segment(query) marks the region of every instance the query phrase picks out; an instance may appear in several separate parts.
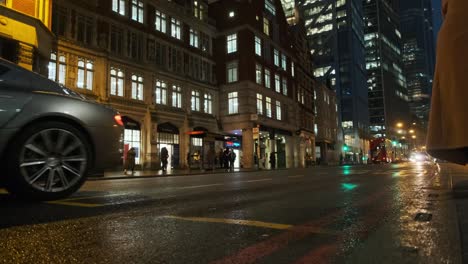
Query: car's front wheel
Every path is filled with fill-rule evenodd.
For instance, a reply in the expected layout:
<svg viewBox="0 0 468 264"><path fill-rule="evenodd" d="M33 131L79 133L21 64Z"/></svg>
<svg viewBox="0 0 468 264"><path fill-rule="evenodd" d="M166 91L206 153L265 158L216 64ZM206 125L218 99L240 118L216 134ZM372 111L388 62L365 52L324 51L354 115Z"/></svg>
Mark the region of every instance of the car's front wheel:
<svg viewBox="0 0 468 264"><path fill-rule="evenodd" d="M89 165L91 155L89 144L81 131L70 125L65 123L52 121L48 121L43 123L28 127L19 135L13 143L7 156L7 169L6 186L7 190L13 194L23 198L42 200L51 200L65 197L73 193L79 189L84 182Z"/></svg>

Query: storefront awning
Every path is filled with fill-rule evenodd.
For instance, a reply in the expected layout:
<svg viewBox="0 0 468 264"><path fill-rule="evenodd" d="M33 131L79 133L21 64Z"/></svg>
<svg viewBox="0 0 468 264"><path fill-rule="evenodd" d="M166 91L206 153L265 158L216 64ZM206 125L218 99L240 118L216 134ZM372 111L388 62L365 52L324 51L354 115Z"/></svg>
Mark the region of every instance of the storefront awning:
<svg viewBox="0 0 468 264"><path fill-rule="evenodd" d="M128 116L122 116L122 120L124 124L125 129L140 130L141 127L139 122L135 120Z"/></svg>
<svg viewBox="0 0 468 264"><path fill-rule="evenodd" d="M179 134L179 130L176 126L169 122L164 123L160 124L157 127L157 132L167 133L178 134Z"/></svg>

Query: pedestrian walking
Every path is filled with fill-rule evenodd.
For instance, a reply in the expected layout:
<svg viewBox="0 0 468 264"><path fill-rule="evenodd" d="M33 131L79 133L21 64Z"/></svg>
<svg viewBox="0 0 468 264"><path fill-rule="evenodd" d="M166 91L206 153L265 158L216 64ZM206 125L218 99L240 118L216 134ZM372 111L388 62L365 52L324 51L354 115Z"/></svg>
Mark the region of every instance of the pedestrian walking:
<svg viewBox="0 0 468 264"><path fill-rule="evenodd" d="M222 148L219 151L218 155L219 167L219 168L223 168L224 166L224 152Z"/></svg>
<svg viewBox="0 0 468 264"><path fill-rule="evenodd" d="M168 151L166 147L163 147L161 150L161 156L162 168L163 172L167 171L168 160L169 156Z"/></svg>
<svg viewBox="0 0 468 264"><path fill-rule="evenodd" d="M225 170L228 171L230 166L229 167L230 157L230 153L229 148L226 148L223 153L224 167Z"/></svg>
<svg viewBox="0 0 468 264"><path fill-rule="evenodd" d="M187 164L189 171L191 167L191 154L189 151L187 154L186 160L187 158Z"/></svg>
<svg viewBox="0 0 468 264"><path fill-rule="evenodd" d="M269 160L270 164L270 168L272 169L275 169L276 167L276 160L275 153L273 152L271 153L270 154Z"/></svg>
<svg viewBox="0 0 468 264"><path fill-rule="evenodd" d="M441 30L439 31L437 44L436 67L432 91L432 98L427 140L427 152L437 158L464 165L468 163L468 116L466 110L466 104L468 96L468 26L468 18L467 14L468 8L468 0L442 0L442 7L444 18Z"/></svg>
<svg viewBox="0 0 468 264"><path fill-rule="evenodd" d="M131 171L132 176L134 173L135 164L136 152L134 147L131 147L127 152L125 164L124 174L127 174L127 171Z"/></svg>
<svg viewBox="0 0 468 264"><path fill-rule="evenodd" d="M231 148L229 156L230 162L230 171L234 171L234 166L236 158L236 154Z"/></svg>

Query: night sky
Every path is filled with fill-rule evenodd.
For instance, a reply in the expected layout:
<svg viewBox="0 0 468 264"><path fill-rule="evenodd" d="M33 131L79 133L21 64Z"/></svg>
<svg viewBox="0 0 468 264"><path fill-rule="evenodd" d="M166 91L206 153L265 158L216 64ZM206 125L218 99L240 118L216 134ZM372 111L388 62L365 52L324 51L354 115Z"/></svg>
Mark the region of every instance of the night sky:
<svg viewBox="0 0 468 264"><path fill-rule="evenodd" d="M441 7L441 0L432 0L432 3L434 11L433 15L434 33L434 37L435 39L440 28L442 22Z"/></svg>

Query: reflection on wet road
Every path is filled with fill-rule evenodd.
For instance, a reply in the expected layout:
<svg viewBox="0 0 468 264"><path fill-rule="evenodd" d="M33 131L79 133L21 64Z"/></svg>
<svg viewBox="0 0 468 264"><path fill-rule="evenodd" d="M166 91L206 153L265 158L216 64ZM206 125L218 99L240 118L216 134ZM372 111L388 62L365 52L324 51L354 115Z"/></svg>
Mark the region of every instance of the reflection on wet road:
<svg viewBox="0 0 468 264"><path fill-rule="evenodd" d="M67 199L46 203L33 204L15 201L5 194L0 195L0 262L11 263L282 263L461 263L460 242L458 238L454 204L449 192L449 182L434 164L403 164L332 167L319 167L303 170L297 169L157 178L98 181L87 182L80 192Z"/></svg>

